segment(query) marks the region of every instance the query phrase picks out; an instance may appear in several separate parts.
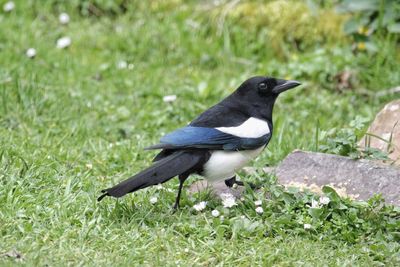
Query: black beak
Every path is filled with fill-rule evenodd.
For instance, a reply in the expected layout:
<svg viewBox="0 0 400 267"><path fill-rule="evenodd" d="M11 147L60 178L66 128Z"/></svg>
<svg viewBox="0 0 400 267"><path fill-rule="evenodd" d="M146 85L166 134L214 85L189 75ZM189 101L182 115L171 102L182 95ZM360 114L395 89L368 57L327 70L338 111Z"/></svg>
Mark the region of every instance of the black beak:
<svg viewBox="0 0 400 267"><path fill-rule="evenodd" d="M286 80L280 79L279 78L278 83L272 90L273 93L278 94L282 93L283 92L298 86L302 84L301 83L297 81L293 80Z"/></svg>

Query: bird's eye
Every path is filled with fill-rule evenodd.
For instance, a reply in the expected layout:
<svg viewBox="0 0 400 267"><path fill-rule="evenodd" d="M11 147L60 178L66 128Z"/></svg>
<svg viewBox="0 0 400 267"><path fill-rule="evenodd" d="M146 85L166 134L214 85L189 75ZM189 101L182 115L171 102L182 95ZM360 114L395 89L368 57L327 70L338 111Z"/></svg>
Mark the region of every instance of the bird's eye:
<svg viewBox="0 0 400 267"><path fill-rule="evenodd" d="M260 93L266 93L268 88L267 84L263 82L258 85L258 89Z"/></svg>

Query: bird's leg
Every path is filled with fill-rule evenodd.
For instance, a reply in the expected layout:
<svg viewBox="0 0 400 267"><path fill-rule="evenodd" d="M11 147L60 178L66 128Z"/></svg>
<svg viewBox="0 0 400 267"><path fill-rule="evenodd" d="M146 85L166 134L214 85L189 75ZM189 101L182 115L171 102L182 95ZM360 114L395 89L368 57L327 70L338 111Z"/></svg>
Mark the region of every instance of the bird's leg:
<svg viewBox="0 0 400 267"><path fill-rule="evenodd" d="M176 211L179 206L180 199L181 193L183 187L183 183L184 183L188 176L189 175L179 175L179 180L180 182L178 192L175 203L173 207L174 211Z"/></svg>

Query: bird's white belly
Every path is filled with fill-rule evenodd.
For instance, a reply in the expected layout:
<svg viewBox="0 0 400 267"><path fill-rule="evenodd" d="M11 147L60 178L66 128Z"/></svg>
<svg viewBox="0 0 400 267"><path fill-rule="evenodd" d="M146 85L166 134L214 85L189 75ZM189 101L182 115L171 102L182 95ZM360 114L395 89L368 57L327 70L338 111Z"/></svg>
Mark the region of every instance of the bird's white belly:
<svg viewBox="0 0 400 267"><path fill-rule="evenodd" d="M243 167L251 160L258 156L264 148L265 146L252 150L238 151L223 151L217 150L212 152L211 156L204 166L202 175L208 180L213 182L216 181L229 179L235 175L235 172Z"/></svg>

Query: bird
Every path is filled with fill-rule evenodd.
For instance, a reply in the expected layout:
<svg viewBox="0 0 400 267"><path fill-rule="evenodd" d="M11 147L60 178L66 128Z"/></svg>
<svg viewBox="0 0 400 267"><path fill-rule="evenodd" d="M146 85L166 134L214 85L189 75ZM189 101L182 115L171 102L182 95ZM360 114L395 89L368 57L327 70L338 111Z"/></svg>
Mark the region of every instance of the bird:
<svg viewBox="0 0 400 267"><path fill-rule="evenodd" d="M191 174L197 174L202 176L210 182L225 181L226 186L231 187L235 184L243 185L242 181L237 181L235 173L260 154L268 144L272 136L273 129L272 112L277 98L281 93L301 85L299 81L282 79L266 76L255 76L246 80L231 94L220 102L205 111L187 125L163 136L159 143L144 149L149 150L161 150L155 157L151 166L115 186L101 191L103 194L97 199L100 201L107 196L119 198L125 195L147 187L164 183L177 176L179 180L179 188L173 207L175 211L179 207L181 194L184 183Z"/></svg>

